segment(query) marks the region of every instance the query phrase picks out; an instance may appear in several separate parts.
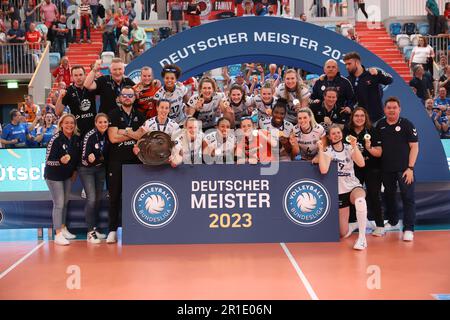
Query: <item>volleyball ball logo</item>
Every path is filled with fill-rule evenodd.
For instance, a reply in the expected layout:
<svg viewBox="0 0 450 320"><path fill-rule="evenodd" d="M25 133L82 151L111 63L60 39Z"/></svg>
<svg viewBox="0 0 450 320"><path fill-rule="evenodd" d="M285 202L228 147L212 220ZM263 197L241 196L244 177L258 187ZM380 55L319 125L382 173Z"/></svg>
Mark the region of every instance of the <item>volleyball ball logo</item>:
<svg viewBox="0 0 450 320"><path fill-rule="evenodd" d="M326 188L320 182L310 179L303 179L293 182L286 190L283 199L283 206L286 216L295 224L306 227L315 225L323 221L328 214L330 209L330 197Z"/></svg>
<svg viewBox="0 0 450 320"><path fill-rule="evenodd" d="M300 210L305 213L309 213L315 209L317 205L317 200L315 196L308 192L305 192L300 194L297 198L297 205Z"/></svg>
<svg viewBox="0 0 450 320"><path fill-rule="evenodd" d="M137 189L132 198L132 211L135 218L142 225L149 228L157 228L164 227L173 220L177 212L178 204L177 195L171 187L165 183L161 182L148 182Z"/></svg>
<svg viewBox="0 0 450 320"><path fill-rule="evenodd" d="M145 203L145 207L150 214L157 214L164 210L165 202L163 199L160 195L152 195L146 199Z"/></svg>

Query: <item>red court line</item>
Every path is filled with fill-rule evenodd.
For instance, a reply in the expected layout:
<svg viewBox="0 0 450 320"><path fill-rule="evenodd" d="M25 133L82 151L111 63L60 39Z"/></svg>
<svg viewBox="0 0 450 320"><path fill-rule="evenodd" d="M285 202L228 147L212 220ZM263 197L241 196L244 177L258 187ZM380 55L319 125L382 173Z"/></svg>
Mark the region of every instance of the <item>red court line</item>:
<svg viewBox="0 0 450 320"><path fill-rule="evenodd" d="M443 293L450 292L450 231L428 231L415 233L414 243L405 243L400 239L401 232L388 233L385 238L378 238L368 235L368 250L360 252L351 249L357 235L355 235L338 243L322 243L318 244L294 243L286 244L299 264L320 299L432 299L431 293ZM367 286L367 280L374 273L367 274L367 268L372 265L380 266L381 275L381 290L369 290Z"/></svg>
<svg viewBox="0 0 450 320"><path fill-rule="evenodd" d="M18 242L0 242L0 275L7 269L17 261L38 245L40 243L37 241L22 241Z"/></svg>
<svg viewBox="0 0 450 320"><path fill-rule="evenodd" d="M52 243L48 243L0 281L0 299L180 299L311 299L279 244L200 245L167 245L143 246L89 245L84 241L77 241L66 247L57 247ZM66 272L68 265L78 265L81 269L81 290L67 290L66 281L69 276Z"/></svg>

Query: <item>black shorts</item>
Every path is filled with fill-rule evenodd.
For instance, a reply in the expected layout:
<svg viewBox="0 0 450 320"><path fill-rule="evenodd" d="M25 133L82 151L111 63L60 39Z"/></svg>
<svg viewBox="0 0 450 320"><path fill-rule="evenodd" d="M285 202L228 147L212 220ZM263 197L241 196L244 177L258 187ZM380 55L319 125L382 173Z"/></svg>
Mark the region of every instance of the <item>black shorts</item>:
<svg viewBox="0 0 450 320"><path fill-rule="evenodd" d="M347 192L349 193L339 194L339 209L349 207L351 204L350 200L350 196L351 192Z"/></svg>

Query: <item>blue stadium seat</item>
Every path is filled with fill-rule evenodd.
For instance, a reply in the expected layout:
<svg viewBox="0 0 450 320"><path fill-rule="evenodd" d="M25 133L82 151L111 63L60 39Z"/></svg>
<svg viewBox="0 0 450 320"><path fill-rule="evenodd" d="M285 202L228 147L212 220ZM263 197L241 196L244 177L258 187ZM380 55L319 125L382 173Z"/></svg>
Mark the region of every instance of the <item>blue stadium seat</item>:
<svg viewBox="0 0 450 320"><path fill-rule="evenodd" d="M336 25L330 24L329 25L325 25L324 28L331 31L336 32L337 28Z"/></svg>
<svg viewBox="0 0 450 320"><path fill-rule="evenodd" d="M159 28L159 38L160 40L167 39L171 34L171 28L167 27L163 27Z"/></svg>
<svg viewBox="0 0 450 320"><path fill-rule="evenodd" d="M429 34L429 24L427 23L419 23L418 22L417 27L419 34L423 35L424 36Z"/></svg>
<svg viewBox="0 0 450 320"><path fill-rule="evenodd" d="M414 46L407 46L403 48L403 55L404 55L406 60L410 60L411 54L414 48Z"/></svg>
<svg viewBox="0 0 450 320"><path fill-rule="evenodd" d="M402 29L402 25L399 23L391 23L389 27L390 32L391 36L396 36L401 33Z"/></svg>
<svg viewBox="0 0 450 320"><path fill-rule="evenodd" d="M53 69L59 66L61 57L59 52L50 52L49 55L50 69Z"/></svg>
<svg viewBox="0 0 450 320"><path fill-rule="evenodd" d="M305 80L308 81L316 79L320 77L318 74L310 74L306 75L306 76Z"/></svg>
<svg viewBox="0 0 450 320"><path fill-rule="evenodd" d="M412 22L409 22L404 24L402 29L403 33L407 34L409 36L416 33L417 32L417 28L416 24Z"/></svg>

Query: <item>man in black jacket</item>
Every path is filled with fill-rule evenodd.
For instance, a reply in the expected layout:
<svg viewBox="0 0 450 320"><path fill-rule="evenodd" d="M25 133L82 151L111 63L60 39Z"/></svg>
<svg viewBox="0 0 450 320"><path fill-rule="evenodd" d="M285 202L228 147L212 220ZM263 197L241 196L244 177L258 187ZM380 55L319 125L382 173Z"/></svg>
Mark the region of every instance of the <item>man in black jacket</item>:
<svg viewBox="0 0 450 320"><path fill-rule="evenodd" d="M352 106L355 104L354 97L354 93L352 85L348 79L340 75L338 65L336 61L332 59L325 62L324 69L324 74L316 82L313 87L311 98L313 102L317 104L323 102L325 90L330 87L332 87L336 89L338 93L338 99L336 103L337 107L344 108L346 113L350 114L352 110Z"/></svg>
<svg viewBox="0 0 450 320"><path fill-rule="evenodd" d="M371 122L374 123L384 116L382 99L383 93L381 85L387 85L392 83L393 79L391 75L383 71L373 68L366 69L361 63L361 58L357 52L351 52L346 54L343 59L349 74L348 79L351 83L356 96L356 99L358 106L365 108L368 112Z"/></svg>

